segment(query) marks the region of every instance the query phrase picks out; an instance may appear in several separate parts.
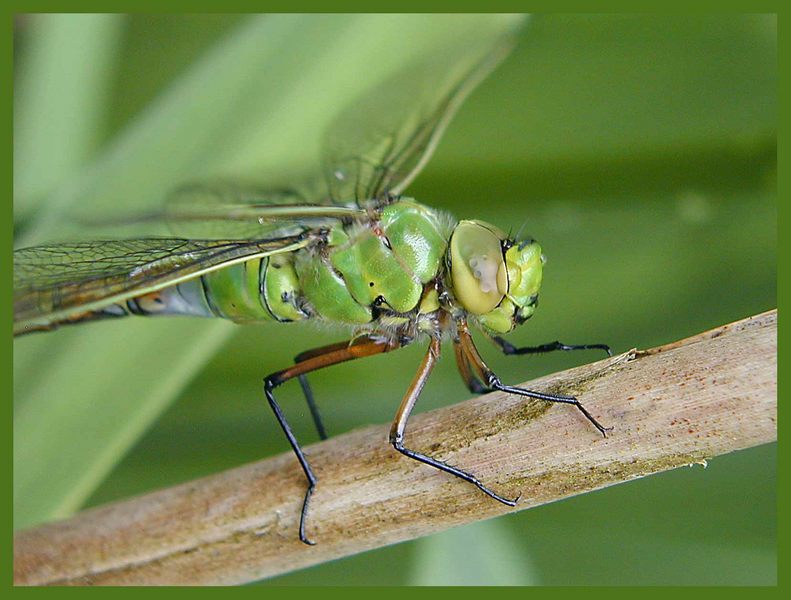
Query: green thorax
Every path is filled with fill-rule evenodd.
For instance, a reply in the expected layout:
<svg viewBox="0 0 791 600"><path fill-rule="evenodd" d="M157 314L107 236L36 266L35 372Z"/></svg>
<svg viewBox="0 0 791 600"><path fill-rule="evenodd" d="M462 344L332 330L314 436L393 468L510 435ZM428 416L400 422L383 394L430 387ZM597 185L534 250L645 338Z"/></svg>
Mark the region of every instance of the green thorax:
<svg viewBox="0 0 791 600"><path fill-rule="evenodd" d="M294 265L299 279L302 296L314 313L320 318L332 321L355 324L369 323L382 311L394 314L405 314L415 310L420 303L425 284L437 277L443 262L447 237L440 220L435 212L409 199L405 199L381 208L377 218L364 223L338 224L331 230L326 248L302 250L296 253Z"/></svg>

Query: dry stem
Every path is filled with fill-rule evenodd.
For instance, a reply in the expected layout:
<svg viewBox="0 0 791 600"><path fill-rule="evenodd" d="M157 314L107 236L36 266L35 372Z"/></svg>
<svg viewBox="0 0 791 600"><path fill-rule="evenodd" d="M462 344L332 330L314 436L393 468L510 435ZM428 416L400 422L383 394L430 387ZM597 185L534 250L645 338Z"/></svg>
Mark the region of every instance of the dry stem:
<svg viewBox="0 0 791 600"><path fill-rule="evenodd" d="M15 584L228 584L246 582L439 531L460 524L526 508L775 440L776 436L776 311L771 311L671 344L643 352L635 351L526 383L530 389L577 395L598 419L616 429L604 440L576 410L496 393L413 417L406 443L468 470L505 496L522 497L514 510L489 499L467 483L398 455L387 443L387 426L370 426L306 448L320 481L309 512L309 535L319 543L311 548L297 541L297 523L305 482L294 456L288 453L175 487L86 511L70 519L19 532L15 539Z"/></svg>

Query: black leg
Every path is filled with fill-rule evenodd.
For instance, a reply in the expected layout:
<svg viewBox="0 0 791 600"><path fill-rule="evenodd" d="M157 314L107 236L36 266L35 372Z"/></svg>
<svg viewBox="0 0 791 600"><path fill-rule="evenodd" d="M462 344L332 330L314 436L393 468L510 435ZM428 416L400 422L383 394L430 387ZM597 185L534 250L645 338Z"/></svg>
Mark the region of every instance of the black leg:
<svg viewBox="0 0 791 600"><path fill-rule="evenodd" d="M498 336L490 336L490 338L501 350L505 355L518 355L544 353L555 351L567 351L597 349L605 351L609 357L613 355L609 346L604 344L569 345L556 341L536 346L520 347L516 347L506 340Z"/></svg>
<svg viewBox="0 0 791 600"><path fill-rule="evenodd" d="M457 324L459 336L458 342L460 349L456 354L468 363L467 370L471 365L476 371L478 376L490 390L497 390L550 402L570 404L574 405L604 437L613 428L607 428L600 424L575 397L537 392L513 386L504 385L492 370L485 363L478 352L474 344L466 324L461 321ZM492 340L503 348L500 342L504 342L508 347L513 348L514 352L503 350L506 354L514 354L534 352L546 352L556 350L597 348L606 349L609 355L609 347L603 345L585 346L566 346L557 342L536 347L519 349L512 346L500 338L493 336Z"/></svg>
<svg viewBox="0 0 791 600"><path fill-rule="evenodd" d="M399 452L408 457L453 475L474 485L487 495L492 498L506 505L513 507L517 504L519 497L513 500L502 497L490 489L471 474L425 455L411 450L404 447L402 442L392 441L394 448Z"/></svg>
<svg viewBox="0 0 791 600"><path fill-rule="evenodd" d="M310 499L315 488L317 480L291 428L274 396L274 388L296 377L302 379L307 373L339 363L389 351L401 346L396 342L383 342L366 338L359 338L351 342L345 342L302 353L295 359L296 364L290 368L271 374L264 379L264 389L266 397L304 472L308 485L303 502L300 516L299 537L302 542L309 545L315 544L307 536L305 532L306 517ZM315 407L308 385L306 395L309 406ZM316 420L317 412L313 416L321 435L323 431L320 420Z"/></svg>
<svg viewBox="0 0 791 600"><path fill-rule="evenodd" d="M301 388L319 436L321 440L327 440L328 436L322 421L318 407L306 374L302 374L297 377ZM293 361L297 364L322 355L349 347L353 340L342 342L320 347L305 351L297 355Z"/></svg>
<svg viewBox="0 0 791 600"><path fill-rule="evenodd" d="M425 357L398 410L390 432L390 442L397 451L408 457L453 475L474 485L490 497L509 506L515 506L519 498L512 500L504 498L490 489L469 473L421 453L409 449L404 446L404 439L407 421L424 385L440 354L440 343L438 339L433 339Z"/></svg>
<svg viewBox="0 0 791 600"><path fill-rule="evenodd" d="M324 440L328 439L317 405L316 405L312 391L306 375L303 374L298 376L298 379L309 409L320 439Z"/></svg>
<svg viewBox="0 0 791 600"><path fill-rule="evenodd" d="M302 542L309 545L316 544L305 535L305 520L308 508L310 498L317 482L317 480L292 430L274 397L273 390L278 384L269 378L265 378L265 386L264 388L266 397L300 464L308 481L308 485L303 502L300 518L299 533L299 537Z"/></svg>
<svg viewBox="0 0 791 600"><path fill-rule="evenodd" d="M569 396L543 393L512 386L503 385L494 373L490 373L488 382L492 389L503 391L509 393L556 403L572 404L588 419L605 438L607 433L613 429L605 427L598 422L579 401L576 397Z"/></svg>

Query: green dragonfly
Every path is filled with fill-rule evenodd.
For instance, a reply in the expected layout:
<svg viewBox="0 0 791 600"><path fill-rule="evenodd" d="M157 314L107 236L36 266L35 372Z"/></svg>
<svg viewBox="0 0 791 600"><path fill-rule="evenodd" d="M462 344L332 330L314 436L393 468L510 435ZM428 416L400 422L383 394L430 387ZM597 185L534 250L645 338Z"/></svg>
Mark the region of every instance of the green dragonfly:
<svg viewBox="0 0 791 600"><path fill-rule="evenodd" d="M506 55L511 42L502 39L494 50L470 51L450 62L429 60L383 83L351 104L330 126L324 139L322 177L292 187L262 188L222 182L188 184L173 192L160 215L180 237L121 239L49 244L14 251L14 335L52 330L64 325L129 316L185 315L224 318L238 323L322 321L347 327L352 339L298 354L294 365L265 377L265 395L304 472L308 484L300 512L299 539L310 545L305 519L317 479L275 397L276 387L298 378L320 437L327 438L306 374L342 362L396 350L417 341L429 344L425 356L399 407L390 432L390 443L399 453L467 481L497 501L513 507L517 501L497 494L472 474L405 446L406 423L446 340L452 342L460 374L474 394L497 390L546 401L573 405L605 436L607 431L575 397L543 393L503 384L478 354L469 329L475 328L509 356L562 350L599 349L610 352L604 344L568 345L557 342L518 349L500 336L529 319L536 310L544 260L540 245L531 238L512 239L492 224L471 220L457 221L402 194L428 160L453 114L467 95Z"/></svg>

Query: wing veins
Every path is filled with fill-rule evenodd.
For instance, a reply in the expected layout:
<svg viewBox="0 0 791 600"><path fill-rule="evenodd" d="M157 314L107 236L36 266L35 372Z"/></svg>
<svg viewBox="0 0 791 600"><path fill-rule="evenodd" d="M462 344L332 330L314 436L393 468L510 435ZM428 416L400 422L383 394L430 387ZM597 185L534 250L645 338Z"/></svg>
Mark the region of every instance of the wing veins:
<svg viewBox="0 0 791 600"><path fill-rule="evenodd" d="M37 325L47 324L80 313L95 310L124 301L139 295L156 291L231 265L253 259L296 250L312 242L312 236L301 234L272 240L239 241L191 240L167 240L180 243L174 247L180 250L152 260L126 264L110 271L110 267L101 272L88 274L73 281L51 281L42 285L15 284L14 302L15 334L24 332ZM15 258L22 252L40 249L65 250L69 245L59 247L40 247L16 251ZM68 266L89 264L88 260L68 261ZM141 238L122 242L152 242L157 238ZM127 253L123 257L142 255L141 250ZM191 249L192 245L206 243L205 248ZM172 262L185 259L184 264L173 266Z"/></svg>

